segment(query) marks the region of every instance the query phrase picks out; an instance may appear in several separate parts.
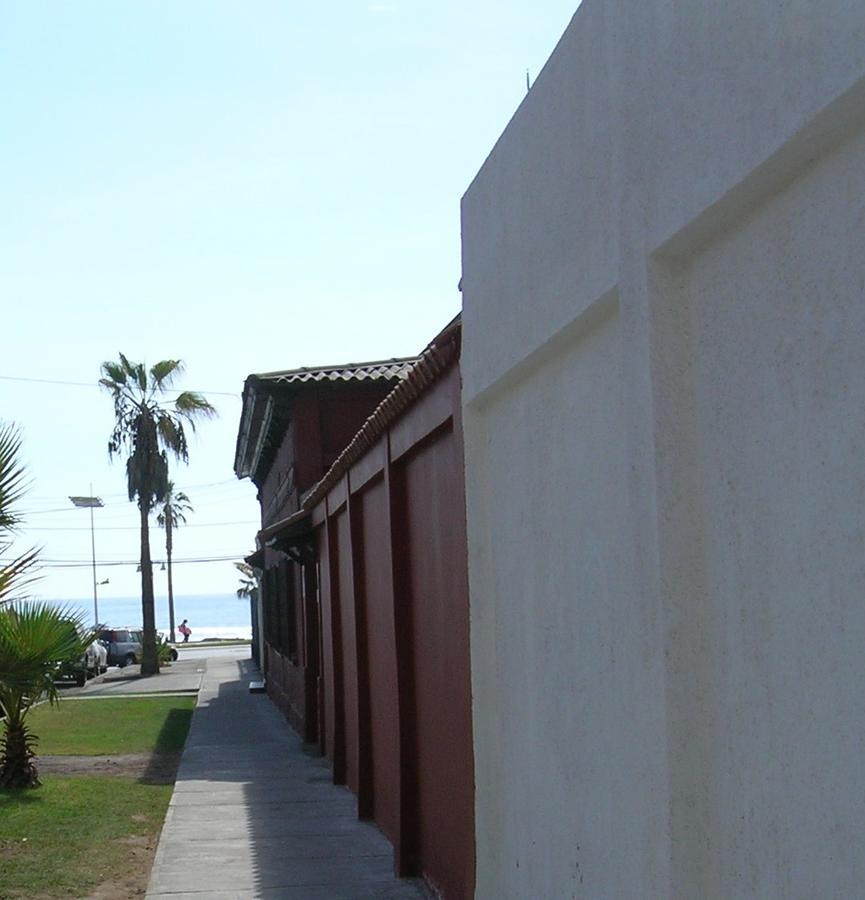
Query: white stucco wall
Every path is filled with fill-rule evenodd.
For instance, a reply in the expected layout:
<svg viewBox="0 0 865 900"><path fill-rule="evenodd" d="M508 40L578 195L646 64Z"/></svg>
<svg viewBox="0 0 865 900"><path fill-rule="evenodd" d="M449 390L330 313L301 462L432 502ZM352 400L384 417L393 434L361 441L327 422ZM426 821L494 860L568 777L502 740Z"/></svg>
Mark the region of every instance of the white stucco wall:
<svg viewBox="0 0 865 900"><path fill-rule="evenodd" d="M636 897L857 897L865 879L865 610L865 4L854 2L587 0L463 199L463 367L477 799L477 897L485 898Z"/></svg>

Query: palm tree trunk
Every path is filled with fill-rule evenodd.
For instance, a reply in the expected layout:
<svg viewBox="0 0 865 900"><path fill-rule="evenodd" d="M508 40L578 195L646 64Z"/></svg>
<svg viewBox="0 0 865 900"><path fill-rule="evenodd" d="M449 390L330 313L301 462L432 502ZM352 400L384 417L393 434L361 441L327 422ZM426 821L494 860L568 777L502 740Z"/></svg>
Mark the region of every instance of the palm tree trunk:
<svg viewBox="0 0 865 900"><path fill-rule="evenodd" d="M22 717L10 714L8 718L0 745L0 789L16 789L39 786L40 782L34 761L35 755L34 747L35 739L30 735Z"/></svg>
<svg viewBox="0 0 865 900"><path fill-rule="evenodd" d="M152 566L149 543L149 510L139 502L141 529L141 566L143 643L141 667L141 676L147 676L159 674L159 664L156 641L154 592Z"/></svg>
<svg viewBox="0 0 865 900"><path fill-rule="evenodd" d="M175 643L175 617L173 591L172 570L172 526L170 516L165 521L166 531L167 576L168 586L169 614L170 636L170 642Z"/></svg>

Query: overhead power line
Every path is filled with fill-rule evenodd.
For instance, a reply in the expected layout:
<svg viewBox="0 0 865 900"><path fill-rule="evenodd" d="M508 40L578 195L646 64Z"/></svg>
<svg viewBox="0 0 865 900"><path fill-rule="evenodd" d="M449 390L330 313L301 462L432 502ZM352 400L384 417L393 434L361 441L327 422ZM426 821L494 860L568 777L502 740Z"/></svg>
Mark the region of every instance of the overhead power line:
<svg viewBox="0 0 865 900"><path fill-rule="evenodd" d="M232 494L235 487L240 489L236 495L236 499L247 499L243 495L249 493L249 485L236 478L226 480L192 485L177 483L175 489L196 494L196 498L206 492L200 504L196 503L196 508L212 501L221 502L232 502L235 498ZM125 491L114 493L100 493L100 497L105 501L104 509L129 509L130 502ZM76 513L76 509L70 505L45 509L34 508L22 512L22 516L40 515L52 513ZM27 501L39 501L56 502L59 498L55 495L28 495ZM226 496L215 498L212 492L227 492ZM105 514L99 514L103 519Z"/></svg>
<svg viewBox="0 0 865 900"><path fill-rule="evenodd" d="M172 558L172 565L185 564L194 564L241 561L245 557L243 553L229 555L193 558ZM40 560L37 568L88 568L92 566L92 560ZM97 561L97 567L102 568L106 567L137 566L141 563L138 559L132 560ZM151 562L154 567L162 564L162 559L156 559Z"/></svg>
<svg viewBox="0 0 865 900"><path fill-rule="evenodd" d="M231 522L201 523L188 523L180 526L184 531L188 528L202 528L236 526L257 526L261 523L253 521L233 521ZM65 527L61 526L28 526L21 530L25 532L34 531L61 531L65 532L74 531L91 531L90 527L76 526ZM97 532L108 532L124 530L140 531L140 525L134 526L105 526L93 528Z"/></svg>
<svg viewBox="0 0 865 900"><path fill-rule="evenodd" d="M71 386L95 388L101 387L98 383L84 382L36 378L20 376L14 376L0 375L0 380L39 384ZM231 397L235 399L241 399L241 392L205 391L200 391L196 390L195 392L213 396L220 396ZM174 393L178 394L188 392L188 390L182 391L168 388L167 393Z"/></svg>

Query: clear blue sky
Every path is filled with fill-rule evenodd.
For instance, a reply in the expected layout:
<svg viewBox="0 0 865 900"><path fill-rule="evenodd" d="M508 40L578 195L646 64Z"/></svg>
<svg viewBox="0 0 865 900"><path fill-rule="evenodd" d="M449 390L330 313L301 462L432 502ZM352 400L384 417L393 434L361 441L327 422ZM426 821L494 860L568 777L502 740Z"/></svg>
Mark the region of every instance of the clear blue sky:
<svg viewBox="0 0 865 900"><path fill-rule="evenodd" d="M242 556L252 549L258 513L251 484L234 480L232 466L243 379L251 372L416 353L460 309L459 200L526 92L526 69L534 79L577 8L577 0L528 3L263 2L0 0L0 285L5 339L0 365L0 419L21 425L33 485L20 545L42 544L44 559L90 561L88 512L71 508L66 495L95 492L107 502L96 514L99 575L106 596L136 596L139 587L134 565L103 565L138 558L136 512L126 500L123 465L108 463L106 445L112 419L110 397L95 388L100 363L121 351L134 360L183 359L188 367L182 386L205 392L220 410L220 419L202 426L191 447L191 464L175 471L175 482L188 493L197 511L176 538L176 557ZM237 581L231 562L177 565L175 590L182 594L234 591ZM50 565L36 591L46 598L87 598L92 592L90 570ZM152 553L159 560L162 534L154 532Z"/></svg>

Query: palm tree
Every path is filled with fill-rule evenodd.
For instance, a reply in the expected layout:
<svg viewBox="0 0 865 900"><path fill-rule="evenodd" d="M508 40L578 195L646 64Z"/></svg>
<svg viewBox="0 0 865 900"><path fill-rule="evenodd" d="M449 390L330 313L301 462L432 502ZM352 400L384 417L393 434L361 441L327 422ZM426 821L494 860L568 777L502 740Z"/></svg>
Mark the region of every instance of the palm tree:
<svg viewBox="0 0 865 900"><path fill-rule="evenodd" d="M121 353L118 362L107 361L102 364L100 384L112 394L114 402L115 424L108 446L110 457L128 452L126 466L129 501L137 499L140 521L140 565L142 581L142 614L144 635L141 670L142 675L158 675L159 669L155 623L153 580L149 538L149 516L155 505L163 501L168 489L168 452L188 463L188 447L184 424L195 430L196 419L215 415L215 410L202 395L194 392L180 392L172 403L164 399L175 377L184 371L181 360L163 360L147 370L144 364L131 362Z"/></svg>
<svg viewBox="0 0 865 900"><path fill-rule="evenodd" d="M34 749L37 738L30 732L25 719L30 708L45 697L53 704L59 699L54 679L57 663L80 658L94 636L84 633L82 618L70 612L46 603L12 602L0 609L0 711L5 717L5 728L0 744L0 788L21 788L39 786L38 774L34 762Z"/></svg>
<svg viewBox="0 0 865 900"><path fill-rule="evenodd" d="M0 423L0 556L5 558L13 544L13 535L21 520L14 507L27 488L25 468L19 462L21 443L20 433L13 425ZM30 573L36 561L37 551L31 549L0 565L0 609L34 579Z"/></svg>
<svg viewBox="0 0 865 900"><path fill-rule="evenodd" d="M259 640L261 623L259 616L258 602L259 592L259 582L254 568L245 562L235 562L234 566L239 572L239 583L236 594L239 599L248 598L250 605L250 619L252 627L252 657L260 668L263 664L260 658L260 645Z"/></svg>
<svg viewBox="0 0 865 900"><path fill-rule="evenodd" d="M257 579L253 567L244 562L235 562L234 564L240 575L240 581L236 593L237 597L241 599L247 598L254 602L257 598L259 588Z"/></svg>
<svg viewBox="0 0 865 900"><path fill-rule="evenodd" d="M174 483L169 480L165 496L161 502L161 508L157 516L157 522L159 526L165 529L166 538L167 571L170 630L170 642L175 643L175 619L173 593L172 566L172 533L173 529L186 522L186 513L194 511L189 499L185 492L175 492Z"/></svg>

